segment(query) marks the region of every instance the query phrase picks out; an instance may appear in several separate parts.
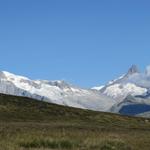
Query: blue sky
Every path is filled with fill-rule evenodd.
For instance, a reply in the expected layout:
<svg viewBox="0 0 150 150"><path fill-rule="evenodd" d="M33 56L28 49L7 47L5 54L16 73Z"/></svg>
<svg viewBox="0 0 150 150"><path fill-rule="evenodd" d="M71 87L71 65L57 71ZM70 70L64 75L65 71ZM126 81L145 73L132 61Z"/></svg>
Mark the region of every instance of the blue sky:
<svg viewBox="0 0 150 150"><path fill-rule="evenodd" d="M33 79L50 79L48 80L62 79L84 87L90 87L96 85L103 84L112 79L117 77L123 73L125 73L132 64L137 64L142 69L150 63L150 0L12 0L0 0L0 70L4 70L29 77Z"/></svg>

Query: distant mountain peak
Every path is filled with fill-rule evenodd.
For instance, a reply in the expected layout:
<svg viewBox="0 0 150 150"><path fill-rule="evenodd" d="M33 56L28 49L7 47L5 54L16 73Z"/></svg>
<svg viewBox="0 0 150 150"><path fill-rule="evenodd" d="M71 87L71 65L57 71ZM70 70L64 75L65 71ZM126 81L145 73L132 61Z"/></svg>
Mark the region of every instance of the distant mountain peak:
<svg viewBox="0 0 150 150"><path fill-rule="evenodd" d="M139 73L140 72L137 66L138 65L132 65L129 69L127 73L127 76L130 75L137 73Z"/></svg>

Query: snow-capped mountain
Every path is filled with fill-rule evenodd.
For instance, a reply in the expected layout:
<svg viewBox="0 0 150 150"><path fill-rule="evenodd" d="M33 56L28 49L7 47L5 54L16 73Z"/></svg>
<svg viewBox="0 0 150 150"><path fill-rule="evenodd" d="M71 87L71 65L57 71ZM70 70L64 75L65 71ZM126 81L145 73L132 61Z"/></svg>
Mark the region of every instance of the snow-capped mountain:
<svg viewBox="0 0 150 150"><path fill-rule="evenodd" d="M25 77L19 76L5 71L1 71L3 72L0 72L0 93L9 94L19 96L24 96L34 98L36 99L45 101L58 104L63 105L81 108L86 109L96 110L103 111L109 111L111 107L115 104L115 100L106 96L102 94L98 91L96 91L85 89L79 88L71 85L63 81L57 81L37 80L31 80Z"/></svg>
<svg viewBox="0 0 150 150"><path fill-rule="evenodd" d="M0 72L0 93L8 94L12 95L30 97L39 100L46 101L52 103L80 108L87 109L102 111L106 111L124 114L136 115L145 113L146 111L150 111L150 67L147 67L145 72L142 74L134 64L128 71L127 73L116 79L109 82L106 86L95 87L91 89L85 89L74 86L64 81L56 80L58 81L36 80L32 80L28 78L21 76L16 75L5 71Z"/></svg>
<svg viewBox="0 0 150 150"><path fill-rule="evenodd" d="M141 95L146 94L150 87L150 67L147 67L145 72L143 73L142 73L138 70L137 66L133 65L128 71L125 75L123 75L117 79L110 81L106 86L102 87L99 91L104 94L112 98L116 99L116 101L120 102L125 99L128 95L136 96L137 95ZM99 89L98 87L97 87L93 89Z"/></svg>
<svg viewBox="0 0 150 150"><path fill-rule="evenodd" d="M149 113L147 113L145 112L150 112L150 67L148 66L145 71L146 72L141 73L138 69L137 66L133 65L128 71L125 75L123 75L117 79L111 81L106 85L101 88L96 87L96 88L93 89L98 89L98 91L109 97L110 97L116 100L116 102L112 107L110 111L115 113L119 113L127 115L136 115L140 114L144 116L144 114L146 114L147 117Z"/></svg>

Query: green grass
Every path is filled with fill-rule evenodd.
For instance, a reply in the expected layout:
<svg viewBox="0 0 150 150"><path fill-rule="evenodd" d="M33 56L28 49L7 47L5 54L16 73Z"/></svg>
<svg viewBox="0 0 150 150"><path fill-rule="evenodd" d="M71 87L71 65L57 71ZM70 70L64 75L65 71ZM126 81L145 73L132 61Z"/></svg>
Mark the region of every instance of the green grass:
<svg viewBox="0 0 150 150"><path fill-rule="evenodd" d="M21 142L20 145L21 147L28 148L44 148L59 149L72 149L74 147L78 147L77 143L72 142L74 141L66 140L58 140L42 139L32 139L32 140L24 142Z"/></svg>
<svg viewBox="0 0 150 150"><path fill-rule="evenodd" d="M117 115L109 113L98 112L67 107L47 103L27 98L6 95L0 94L0 150L69 150L134 150L149 150L150 144L150 120L143 118L137 118Z"/></svg>

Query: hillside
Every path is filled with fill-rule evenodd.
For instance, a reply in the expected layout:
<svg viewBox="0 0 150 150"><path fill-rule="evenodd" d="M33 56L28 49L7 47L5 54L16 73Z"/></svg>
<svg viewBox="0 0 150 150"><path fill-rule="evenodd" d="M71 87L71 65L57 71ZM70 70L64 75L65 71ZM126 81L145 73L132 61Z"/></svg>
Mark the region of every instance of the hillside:
<svg viewBox="0 0 150 150"><path fill-rule="evenodd" d="M128 150L142 150L149 150L150 144L150 120L142 118L135 118L107 113L98 112L68 107L48 103L28 98L0 94L0 150L25 150L29 149L33 150L59 150L63 149L65 150L69 149L74 150Z"/></svg>

